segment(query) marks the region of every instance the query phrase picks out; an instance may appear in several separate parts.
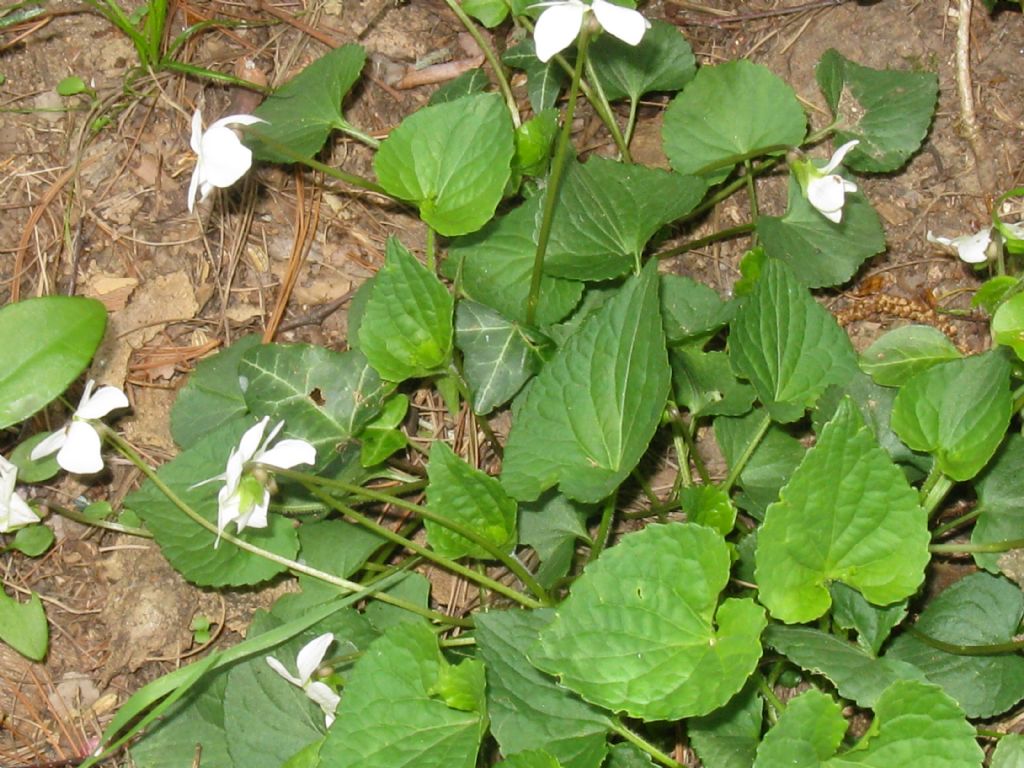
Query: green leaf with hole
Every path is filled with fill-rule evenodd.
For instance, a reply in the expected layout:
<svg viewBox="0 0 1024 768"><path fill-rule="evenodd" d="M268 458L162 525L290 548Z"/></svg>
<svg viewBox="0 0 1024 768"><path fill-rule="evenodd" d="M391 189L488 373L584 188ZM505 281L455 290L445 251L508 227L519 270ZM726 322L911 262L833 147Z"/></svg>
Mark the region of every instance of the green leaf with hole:
<svg viewBox="0 0 1024 768"><path fill-rule="evenodd" d="M659 308L656 263L650 262L640 275L630 279L611 300L595 311L557 353L534 381L508 437L501 480L507 492L519 500L530 501L557 483L565 495L580 501L596 502L613 492L638 463L657 428L668 395L670 372Z"/></svg>
<svg viewBox="0 0 1024 768"><path fill-rule="evenodd" d="M703 198L706 187L702 179L635 164L625 164L593 155L585 164L571 163L567 171L552 224L551 235L544 264L545 272L553 276L581 280L603 280L620 276L638 266L647 242L663 226L693 209Z"/></svg>
<svg viewBox="0 0 1024 768"><path fill-rule="evenodd" d="M857 171L877 173L894 171L903 166L920 147L929 130L936 107L938 94L938 78L934 73L874 69L857 64L845 58L834 49L829 49L822 57L815 70L816 79L838 123L834 142L839 145L856 139L861 143L846 156L845 164Z"/></svg>
<svg viewBox="0 0 1024 768"><path fill-rule="evenodd" d="M27 658L33 661L42 661L47 654L49 636L46 616L39 596L33 592L27 602L21 603L8 595L0 587L0 640Z"/></svg>
<svg viewBox="0 0 1024 768"><path fill-rule="evenodd" d="M920 325L908 325L889 331L876 340L860 356L860 367L877 383L884 386L899 387L915 374L938 363L961 358L961 354L954 344L940 331L930 326Z"/></svg>
<svg viewBox="0 0 1024 768"><path fill-rule="evenodd" d="M484 611L474 617L478 647L487 668L488 683L487 696L492 734L505 755L527 750L543 749L558 759L564 768L598 768L603 762L607 748L605 738L612 725L608 714L582 701L567 689L533 667L525 656L525 650L535 642L538 634L551 619L551 611Z"/></svg>
<svg viewBox="0 0 1024 768"><path fill-rule="evenodd" d="M348 678L334 725L330 729L320 752L322 764L338 768L393 768L398 765L415 765L419 768L473 768L476 764L478 747L486 725L486 712L453 709L431 692L448 664L440 652L435 634L425 622L415 621L395 626L373 644L357 662ZM476 700L484 699L483 678L480 674Z"/></svg>
<svg viewBox="0 0 1024 768"><path fill-rule="evenodd" d="M894 682L907 679L927 682L926 675L910 664L889 658L875 658L860 648L842 639L810 627L791 627L772 625L764 632L764 642L784 655L797 665L810 672L827 677L836 687L840 695L866 708L873 707L886 689Z"/></svg>
<svg viewBox="0 0 1024 768"><path fill-rule="evenodd" d="M728 547L718 532L693 524L654 524L627 536L586 568L557 612L555 620L541 632L539 643L528 653L533 663L594 704L644 720L674 720L708 713L725 704L744 685L761 656L760 635L766 624L763 609L750 599L731 598L719 603L720 594L729 581L730 559Z"/></svg>
<svg viewBox="0 0 1024 768"><path fill-rule="evenodd" d="M374 278L372 291L366 305L359 331L359 348L384 379L397 382L441 373L450 360L452 351L454 302L446 287L395 238L389 238L385 265Z"/></svg>
<svg viewBox="0 0 1024 768"><path fill-rule="evenodd" d="M892 428L911 449L932 453L942 472L957 481L970 480L987 464L1003 439L1009 424L1013 406L1010 388L1010 366L1005 357L997 351L936 365L912 377L901 389L895 400L892 415Z"/></svg>
<svg viewBox="0 0 1024 768"><path fill-rule="evenodd" d="M485 414L510 400L540 368L542 362L537 351L518 325L487 306L473 301L463 300L458 303L456 310L455 343L463 354L463 370L472 395L472 407L477 414Z"/></svg>
<svg viewBox="0 0 1024 768"><path fill-rule="evenodd" d="M920 669L930 681L940 686L956 701L969 717L988 718L1005 712L1024 698L1024 658L1015 653L983 655L962 655L935 648L913 633L903 633L893 643L884 657L908 663ZM984 573L973 573L959 580L929 602L914 625L914 630L943 643L965 646L978 646L1013 643L1024 613L1024 594L1018 586L1003 578Z"/></svg>
<svg viewBox="0 0 1024 768"><path fill-rule="evenodd" d="M601 35L591 43L588 55L607 99L612 100L628 97L631 102L636 102L645 94L652 91L679 91L696 75L696 63L691 47L676 26L660 20L654 20L638 46L632 46L609 34Z"/></svg>
<svg viewBox="0 0 1024 768"><path fill-rule="evenodd" d="M835 224L827 219L806 200L797 179L790 177L787 212L783 217L760 216L757 221L757 232L767 256L786 262L791 267L801 283L812 288L831 286L846 282L868 258L885 250L885 237L879 216L860 191L847 195L841 223Z"/></svg>
<svg viewBox="0 0 1024 768"><path fill-rule="evenodd" d="M1010 434L996 454L993 460L975 480L974 484L978 499L977 511L980 513L972 531L971 542L980 544L1018 539L1024 539L1024 505L1020 504L1024 496L1024 473L1020 472L1024 464L1024 438L1019 434ZM979 553L974 554L975 563L993 573L999 573L1001 553Z"/></svg>
<svg viewBox="0 0 1024 768"><path fill-rule="evenodd" d="M476 231L492 218L510 175L510 166L514 153L514 131L505 103L498 94L480 94L420 109L405 119L380 146L374 160L374 166L380 183L390 195L417 204L422 219L441 235L454 236Z"/></svg>
<svg viewBox="0 0 1024 768"><path fill-rule="evenodd" d="M427 469L429 484L427 491L428 507L435 515L469 529L482 537L503 553L512 553L517 543L516 502L506 494L498 480L468 465L443 441L435 441L432 445ZM428 542L442 556L455 560L467 556L479 559L494 559L493 555L480 545L452 531L441 523L427 519L425 523Z"/></svg>
<svg viewBox="0 0 1024 768"><path fill-rule="evenodd" d="M709 183L716 183L727 177L737 163L735 156L781 155L789 147L800 146L806 133L806 117L793 89L765 67L746 60L737 60L714 66L701 68L695 77L671 103L666 111L662 131L665 152L675 170L684 174L694 174L709 166L715 167L702 173Z"/></svg>
<svg viewBox="0 0 1024 768"><path fill-rule="evenodd" d="M829 586L833 602L832 609L832 619L837 626L855 631L858 645L872 656L877 656L882 645L888 638L892 630L903 621L908 611L907 601L901 601L882 607L872 605L856 590L840 582L835 582Z"/></svg>
<svg viewBox="0 0 1024 768"><path fill-rule="evenodd" d="M248 411L239 371L242 358L251 349L259 345L261 340L259 335L253 334L240 338L216 354L199 362L186 383L178 393L170 413L170 429L175 442L182 448L188 448L205 435L231 420L244 418Z"/></svg>
<svg viewBox="0 0 1024 768"><path fill-rule="evenodd" d="M726 415L738 416L749 412L755 397L753 388L737 379L730 365L727 353L720 351L705 352L698 349L686 347L672 350L670 354L673 373L673 390L677 404L686 408L693 416Z"/></svg>
<svg viewBox="0 0 1024 768"><path fill-rule="evenodd" d="M332 131L349 126L342 112L343 101L359 77L365 62L365 51L360 45L348 44L329 51L286 82L253 111L254 116L266 121L247 130L247 142L257 159L277 163L295 163L295 155L308 159L321 150ZM278 146L291 150L285 155Z"/></svg>
<svg viewBox="0 0 1024 768"><path fill-rule="evenodd" d="M828 583L839 580L859 590L870 602L883 606L914 594L924 578L924 569L929 561L927 516L918 504L916 493L879 445L850 398L845 398L780 494L780 500L768 508L758 539L756 575L760 600L776 619L789 623L813 621L823 615L831 605Z"/></svg>
<svg viewBox="0 0 1024 768"><path fill-rule="evenodd" d="M851 747L837 754L848 726L840 705L826 694L812 689L789 701L775 726L766 734L758 751L754 768L773 768L783 765L793 768L849 768L863 765L879 768L895 766L928 766L932 768L981 768L983 754L975 739L975 731L956 704L936 686L914 681L899 681L890 686L879 699L874 707L875 719L864 735Z"/></svg>
<svg viewBox="0 0 1024 768"><path fill-rule="evenodd" d="M50 296L9 304L0 310L0 337L8 340L0 350L0 429L26 419L61 394L87 367L102 339L106 324L106 310L99 301L78 297ZM23 340L25 343L9 343L14 340Z"/></svg>
<svg viewBox="0 0 1024 768"><path fill-rule="evenodd" d="M526 323L526 308L537 244L537 228L542 196L536 196L503 216L496 218L478 232L454 240L449 249L449 257L444 266L445 276L454 279L461 278L462 289L469 298L493 308L510 321ZM563 319L578 303L583 291L582 283L542 274L535 321L539 325L547 325Z"/></svg>
<svg viewBox="0 0 1024 768"><path fill-rule="evenodd" d="M768 260L753 291L740 306L730 325L730 359L735 370L750 382L774 420L785 423L799 419L829 385L841 383L856 372L855 354L847 336L828 312L810 296L787 266L776 260Z"/></svg>

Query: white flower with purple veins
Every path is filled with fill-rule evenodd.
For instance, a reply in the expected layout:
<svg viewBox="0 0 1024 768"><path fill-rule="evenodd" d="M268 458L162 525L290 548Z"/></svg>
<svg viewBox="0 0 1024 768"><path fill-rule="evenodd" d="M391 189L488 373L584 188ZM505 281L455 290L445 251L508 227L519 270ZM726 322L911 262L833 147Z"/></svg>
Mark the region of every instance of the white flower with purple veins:
<svg viewBox="0 0 1024 768"><path fill-rule="evenodd" d="M827 165L819 169L808 163L805 190L808 201L823 215L834 223L840 224L846 195L857 191L857 185L834 172L849 151L859 144L859 140L851 140L835 151Z"/></svg>
<svg viewBox="0 0 1024 768"><path fill-rule="evenodd" d="M243 177L252 165L252 151L242 144L238 136L229 126L234 125L252 125L266 121L251 115L233 115L222 118L214 123L204 132L202 128L202 116L197 108L192 117L191 149L197 154L197 161L191 180L188 197L188 210L192 212L197 191L201 202L207 198L214 188L227 188Z"/></svg>
<svg viewBox="0 0 1024 768"><path fill-rule="evenodd" d="M577 39L587 14L591 12L602 29L622 41L633 46L638 45L651 25L638 11L611 3L606 0L593 0L589 5L579 0L552 0L538 3L531 7L545 7L536 23L534 33L536 55L541 62L547 62L554 56L567 48Z"/></svg>
<svg viewBox="0 0 1024 768"><path fill-rule="evenodd" d="M29 456L34 461L55 453L57 462L64 470L78 474L93 474L103 469L103 463L101 450L102 440L91 420L100 420L114 410L129 407L129 401L122 391L112 386L104 386L93 392L94 380L88 380L79 404L70 421L61 429L53 433L36 445Z"/></svg>
<svg viewBox="0 0 1024 768"><path fill-rule="evenodd" d="M6 533L18 527L38 522L40 519L22 497L15 492L18 471L16 466L0 456L0 533Z"/></svg>
<svg viewBox="0 0 1024 768"><path fill-rule="evenodd" d="M974 264L981 264L988 260L988 254L992 240L992 232L991 227L987 227L975 233L951 238L939 236L934 236L930 230L927 234L927 240L932 243L944 246L949 249L955 249L960 259L967 263Z"/></svg>
<svg viewBox="0 0 1024 768"><path fill-rule="evenodd" d="M332 644L334 637L332 633L325 633L304 646L299 652L296 660L298 676L293 675L276 659L269 656L265 657L267 664L282 677L305 692L306 696L319 706L325 715L326 725L329 729L335 718L335 712L341 697L325 683L311 680L323 660L328 647Z"/></svg>
<svg viewBox="0 0 1024 768"><path fill-rule="evenodd" d="M269 447L284 425L283 421L278 423L264 441L263 436L270 418L265 417L244 433L237 447L230 452L225 472L191 487L223 479L225 484L218 493L218 536L214 546L219 546L220 535L230 522L235 522L239 533L247 527L262 528L267 526L267 516L271 492L269 487L270 481L265 472L248 470L247 464L256 463L281 469L290 469L299 464L314 464L316 460L316 449L308 442L298 439L283 439L273 448Z"/></svg>

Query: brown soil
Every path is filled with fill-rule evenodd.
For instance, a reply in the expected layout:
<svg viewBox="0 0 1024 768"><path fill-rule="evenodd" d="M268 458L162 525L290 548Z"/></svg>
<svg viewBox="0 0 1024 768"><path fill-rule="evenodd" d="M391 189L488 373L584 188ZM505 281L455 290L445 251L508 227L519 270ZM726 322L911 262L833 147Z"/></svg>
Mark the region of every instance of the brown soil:
<svg viewBox="0 0 1024 768"><path fill-rule="evenodd" d="M228 195L215 196L192 216L185 209L193 158L188 146L190 114L199 105L208 119L253 108L253 93L172 75L131 72L137 58L128 41L101 18L78 7L53 6L51 14L0 30L0 105L0 299L70 293L97 297L110 308L112 331L91 375L127 390L134 408L117 426L155 464L173 455L167 410L197 359L241 335L265 330L295 251L305 256L277 340L343 346L345 312L325 313L382 265L385 238L392 233L417 250L425 237L418 220L397 205L281 168L263 167ZM947 307L963 309L977 278L966 266L925 243L926 230L953 235L978 229L997 194L1024 182L1024 18L1011 10L991 16L977 2L972 21L971 73L982 140L979 168L962 133L954 70L956 2L813 3L655 0L644 7L647 16L676 22L704 63L749 56L786 78L806 101L814 124L825 124L825 105L814 81L814 64L829 47L867 66L938 71L941 104L928 141L903 174L864 180L863 188L884 219L890 250L862 268L856 280L826 297L860 347L907 319L935 324L971 351L988 345L985 323L940 313ZM213 622L217 643L230 644L243 635L254 608L268 604L287 584L262 592L208 593L183 583L147 541L73 523L54 513L55 548L35 561L15 553L0 554L4 589L18 596L35 590L45 602L53 640L46 664L31 664L0 644L0 766L42 765L85 755L114 710L134 689L201 653L188 627L196 615ZM325 51L325 43L362 42L370 61L347 111L352 122L381 137L426 100L436 85L400 89L399 81L420 64L469 59L476 54L444 0L307 0L281 5L180 0L173 7L172 35L202 18L247 19L266 23L207 31L186 44L179 58L204 67L282 82ZM116 505L139 481L133 467L114 461L106 478L87 486L65 476L33 491L42 503L74 508L104 498ZM676 259L669 267L726 290L735 278L744 243L734 241ZM638 157L655 162L661 98L646 104L636 141ZM339 140L326 160L370 177L370 154L354 143ZM98 98L57 96L54 86L69 74L93 84ZM742 214L725 206L707 226L728 226ZM41 419L0 446L5 454L23 437L48 426ZM596 152L605 140L587 120L581 127ZM782 186L764 195L769 212L782 204ZM311 219L318 221L303 248L297 233ZM100 116L110 124L93 131Z"/></svg>

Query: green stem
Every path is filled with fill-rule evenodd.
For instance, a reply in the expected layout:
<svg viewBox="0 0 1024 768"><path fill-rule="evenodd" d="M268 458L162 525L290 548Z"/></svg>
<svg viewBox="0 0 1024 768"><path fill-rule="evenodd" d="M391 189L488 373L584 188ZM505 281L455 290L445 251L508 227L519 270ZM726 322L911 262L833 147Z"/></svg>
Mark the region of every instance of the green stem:
<svg viewBox="0 0 1024 768"><path fill-rule="evenodd" d="M759 206L755 181L755 178L750 160L748 159L744 161L744 178L746 179L751 213L752 223L756 226L759 216ZM756 229L753 236L755 240L754 245L756 245Z"/></svg>
<svg viewBox="0 0 1024 768"><path fill-rule="evenodd" d="M949 643L939 640L924 633L911 626L906 629L925 644L948 653L964 656L985 656L1015 653L1024 648L1024 640L982 645L965 645Z"/></svg>
<svg viewBox="0 0 1024 768"><path fill-rule="evenodd" d="M381 142L372 136L353 125L347 121L343 121L335 127L342 133L363 143L372 149L378 149Z"/></svg>
<svg viewBox="0 0 1024 768"><path fill-rule="evenodd" d="M251 82L232 75L215 71L194 65L177 61L171 58L166 58L158 62L157 68L163 71L172 72L231 86L243 88L265 94L271 93L271 89L265 86L261 86Z"/></svg>
<svg viewBox="0 0 1024 768"><path fill-rule="evenodd" d="M611 720L611 730L620 736L624 739L652 757L654 760L668 768L684 768L681 764L633 731L625 726L619 719L616 718Z"/></svg>
<svg viewBox="0 0 1024 768"><path fill-rule="evenodd" d="M518 107L504 68L497 54L489 42L480 32L476 25L456 0L446 0L447 5L458 18L467 31L477 44L495 75L499 88L505 100L515 127L519 129L521 122Z"/></svg>
<svg viewBox="0 0 1024 768"><path fill-rule="evenodd" d="M970 512L940 526L935 529L932 534L933 539L941 538L945 534L970 522L977 518L982 512L982 508L976 508Z"/></svg>
<svg viewBox="0 0 1024 768"><path fill-rule="evenodd" d="M601 519L588 556L588 563L595 561L600 555L607 543L609 536L611 525L615 514L617 493L612 493L605 501Z"/></svg>
<svg viewBox="0 0 1024 768"><path fill-rule="evenodd" d="M714 171L724 168L730 168L739 164L748 165L752 159L768 154L779 152L785 152L793 148L790 144L777 144L752 150L749 152L736 154L721 158L700 168L691 175L704 176ZM778 162L779 158L775 158L769 161L773 165ZM758 172L763 169L759 165Z"/></svg>
<svg viewBox="0 0 1024 768"><path fill-rule="evenodd" d="M773 708L777 714L781 714L785 710L786 706L784 702L778 697L763 675L757 675L758 683L758 687L763 696Z"/></svg>
<svg viewBox="0 0 1024 768"><path fill-rule="evenodd" d="M657 507L661 505L661 500L658 498L650 484L640 473L635 467L630 474L640 487L643 493L653 507Z"/></svg>
<svg viewBox="0 0 1024 768"><path fill-rule="evenodd" d="M311 567L256 546L225 531L218 531L218 527L197 513L172 490L128 443L115 432L104 425L93 422L107 440L130 461L181 511L196 523L213 534L245 551L280 565L292 571L312 577L351 593L359 592L367 588L363 585ZM447 616L393 596L380 592L373 594L376 599L422 616L432 621L463 626L473 626L470 621Z"/></svg>
<svg viewBox="0 0 1024 768"><path fill-rule="evenodd" d="M578 43L579 49L564 120L550 174L545 197L542 222L539 231L526 310L526 325L533 325L538 303L545 256L562 179L567 159L573 121L583 65L589 41L589 36L585 24Z"/></svg>
<svg viewBox="0 0 1024 768"><path fill-rule="evenodd" d="M747 223L722 230L687 242L657 254L656 259L665 259L703 247L712 243L736 237L756 231L755 223Z"/></svg>
<svg viewBox="0 0 1024 768"><path fill-rule="evenodd" d="M921 505L930 519L937 512L939 504L954 485L954 481L944 475L938 467L936 462L933 466L929 475L921 487L919 494Z"/></svg>
<svg viewBox="0 0 1024 768"><path fill-rule="evenodd" d="M636 123L638 103L637 99L630 99L630 104L626 128L623 138L624 143L627 148L630 146L635 129Z"/></svg>
<svg viewBox="0 0 1024 768"><path fill-rule="evenodd" d="M427 267L432 273L436 273L436 234L433 228L428 225L426 236L426 255Z"/></svg>
<svg viewBox="0 0 1024 768"><path fill-rule="evenodd" d="M771 416L765 411L761 422L758 426L751 440L730 470L722 489L728 493L736 482L754 452L765 436L771 424Z"/></svg>
<svg viewBox="0 0 1024 768"><path fill-rule="evenodd" d="M378 524L332 496L319 489L316 483L309 481L317 479L294 473L294 479L301 483L316 497L335 510L349 517L357 523L387 540L397 544L448 570L530 608L541 608L544 604L517 591L483 574L479 573L437 553ZM454 529L447 521L438 520L439 524ZM460 532L469 530L459 526Z"/></svg>
<svg viewBox="0 0 1024 768"><path fill-rule="evenodd" d="M588 83L593 83L594 99L587 94L588 99L592 103L608 129L617 147L623 162L628 163L632 162L628 147L628 143L620 129L616 120L615 115L603 90L600 80L596 75L592 62L588 58L584 63L587 73ZM585 52L582 47L578 46L578 56Z"/></svg>
<svg viewBox="0 0 1024 768"><path fill-rule="evenodd" d="M1024 548L1024 539L1012 539L990 542L966 543L934 544L929 546L929 551L935 553L999 553Z"/></svg>

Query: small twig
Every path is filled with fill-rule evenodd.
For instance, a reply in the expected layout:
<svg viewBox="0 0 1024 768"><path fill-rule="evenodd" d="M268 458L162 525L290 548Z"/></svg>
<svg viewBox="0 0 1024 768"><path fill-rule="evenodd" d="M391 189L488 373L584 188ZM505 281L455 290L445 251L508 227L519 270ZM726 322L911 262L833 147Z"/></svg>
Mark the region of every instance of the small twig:
<svg viewBox="0 0 1024 768"><path fill-rule="evenodd" d="M974 161L975 172L980 192L992 191L993 185L985 158L985 153L975 111L970 62L970 24L974 0L959 0L956 46L956 70L957 88L960 105L960 115L963 132L969 144Z"/></svg>
<svg viewBox="0 0 1024 768"><path fill-rule="evenodd" d="M315 307L308 313L279 326L278 332L284 332L310 325L319 325L331 315L338 310L354 296L356 289L350 289L337 298Z"/></svg>
<svg viewBox="0 0 1024 768"><path fill-rule="evenodd" d="M721 16L715 20L707 21L698 21L685 17L680 18L680 23L695 26L720 27L726 24L731 24L795 14L826 7L837 6L844 4L850 0L814 0L798 6L774 9L769 11ZM695 8L695 6L686 5L691 8Z"/></svg>

